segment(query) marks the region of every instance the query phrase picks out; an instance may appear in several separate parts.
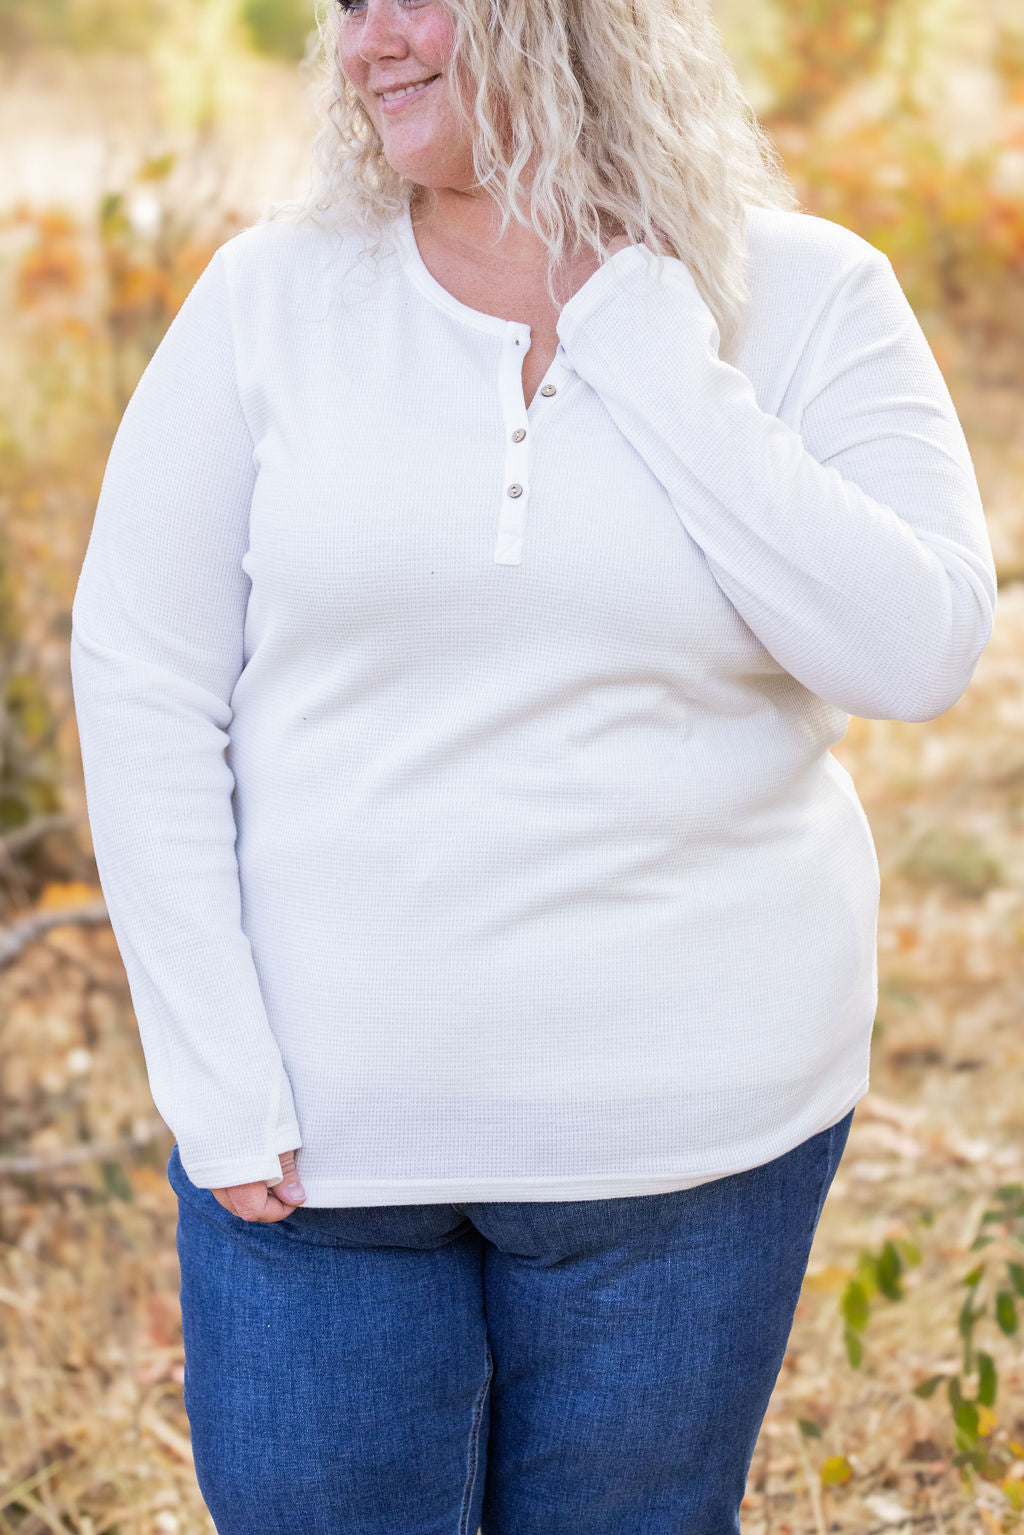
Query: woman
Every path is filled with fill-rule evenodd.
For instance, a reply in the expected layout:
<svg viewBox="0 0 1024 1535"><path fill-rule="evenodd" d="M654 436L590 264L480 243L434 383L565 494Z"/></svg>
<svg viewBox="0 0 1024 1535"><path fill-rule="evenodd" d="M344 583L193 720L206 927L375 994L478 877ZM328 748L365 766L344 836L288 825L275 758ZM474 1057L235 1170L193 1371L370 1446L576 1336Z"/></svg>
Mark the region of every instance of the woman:
<svg viewBox="0 0 1024 1535"><path fill-rule="evenodd" d="M701 0L352 0L320 20L330 74L311 196L227 240L196 283L137 387L111 453L73 608L73 674L97 864L131 985L155 1101L177 1138L167 1171L178 1198L187 1399L199 1484L219 1531L239 1535L664 1535L734 1533L756 1437L781 1363L815 1228L867 1079L877 980L878 862L851 778L831 753L853 714L926 722L952 707L968 684L994 624L995 572L972 462L946 386L887 259L849 229L801 212L748 107Z"/></svg>

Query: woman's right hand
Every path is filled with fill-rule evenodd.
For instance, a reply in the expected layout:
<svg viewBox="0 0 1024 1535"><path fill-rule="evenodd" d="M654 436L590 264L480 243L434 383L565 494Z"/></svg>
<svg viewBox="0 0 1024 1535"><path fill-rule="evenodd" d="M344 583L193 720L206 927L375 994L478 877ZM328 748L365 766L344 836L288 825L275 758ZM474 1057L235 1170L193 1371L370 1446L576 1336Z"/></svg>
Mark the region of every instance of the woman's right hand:
<svg viewBox="0 0 1024 1535"><path fill-rule="evenodd" d="M296 1170L295 1162L296 1150L280 1154L282 1180L269 1189L264 1180L211 1190L218 1202L236 1216L248 1221L268 1223L286 1218L306 1197Z"/></svg>

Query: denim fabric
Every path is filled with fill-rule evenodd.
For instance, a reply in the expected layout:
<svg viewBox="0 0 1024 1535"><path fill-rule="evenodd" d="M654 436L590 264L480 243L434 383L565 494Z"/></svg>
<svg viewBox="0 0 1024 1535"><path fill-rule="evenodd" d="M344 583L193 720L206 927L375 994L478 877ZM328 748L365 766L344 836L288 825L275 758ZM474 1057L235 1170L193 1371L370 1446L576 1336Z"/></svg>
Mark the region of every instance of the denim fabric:
<svg viewBox="0 0 1024 1535"><path fill-rule="evenodd" d="M498 1202L300 1209L278 1223L246 1223L188 1180L174 1145L167 1174L178 1197L177 1239L185 1352L185 1395L199 1487L221 1535L478 1535L592 1535L734 1535L756 1439L780 1368L819 1216L848 1137L853 1110L838 1123L763 1166L686 1190L657 1195L565 1202Z"/></svg>

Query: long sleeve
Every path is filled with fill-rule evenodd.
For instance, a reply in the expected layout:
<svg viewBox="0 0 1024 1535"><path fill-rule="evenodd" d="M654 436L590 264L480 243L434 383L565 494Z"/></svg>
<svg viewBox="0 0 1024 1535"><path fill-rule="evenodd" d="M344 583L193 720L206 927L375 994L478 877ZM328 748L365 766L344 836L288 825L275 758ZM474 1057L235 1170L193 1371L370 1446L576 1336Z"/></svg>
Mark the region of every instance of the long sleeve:
<svg viewBox="0 0 1024 1535"><path fill-rule="evenodd" d="M230 301L222 253L218 250L189 293L129 400L112 447L73 604L70 660L87 802L98 872L132 994L154 1103L178 1141L182 1164L196 1186L211 1188L280 1177L279 1153L302 1145L289 1080L266 1013L249 940L243 928L232 797L235 779L226 754L232 690L243 664L243 632L250 581L243 566L255 473L253 444L237 393Z"/></svg>
<svg viewBox="0 0 1024 1535"><path fill-rule="evenodd" d="M749 377L718 357L718 328L685 262L667 256L658 282L654 255L645 245L623 247L562 308L557 330L571 365L599 396L613 421L655 474L728 599L777 662L815 694L859 717L924 721L948 711L962 694L991 635L996 603L996 575L974 468L951 397L926 338L885 254L866 245L840 275L812 342L812 359L798 430L760 408Z"/></svg>

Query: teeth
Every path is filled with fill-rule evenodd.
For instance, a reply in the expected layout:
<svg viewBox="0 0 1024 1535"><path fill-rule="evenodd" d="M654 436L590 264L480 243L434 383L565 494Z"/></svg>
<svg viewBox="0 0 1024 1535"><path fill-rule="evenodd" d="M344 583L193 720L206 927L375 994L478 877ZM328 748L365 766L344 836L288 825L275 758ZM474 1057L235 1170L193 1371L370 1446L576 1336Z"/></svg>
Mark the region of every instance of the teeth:
<svg viewBox="0 0 1024 1535"><path fill-rule="evenodd" d="M387 100L395 100L419 90L430 81L426 81L406 88L400 91L382 93L382 99Z"/></svg>

